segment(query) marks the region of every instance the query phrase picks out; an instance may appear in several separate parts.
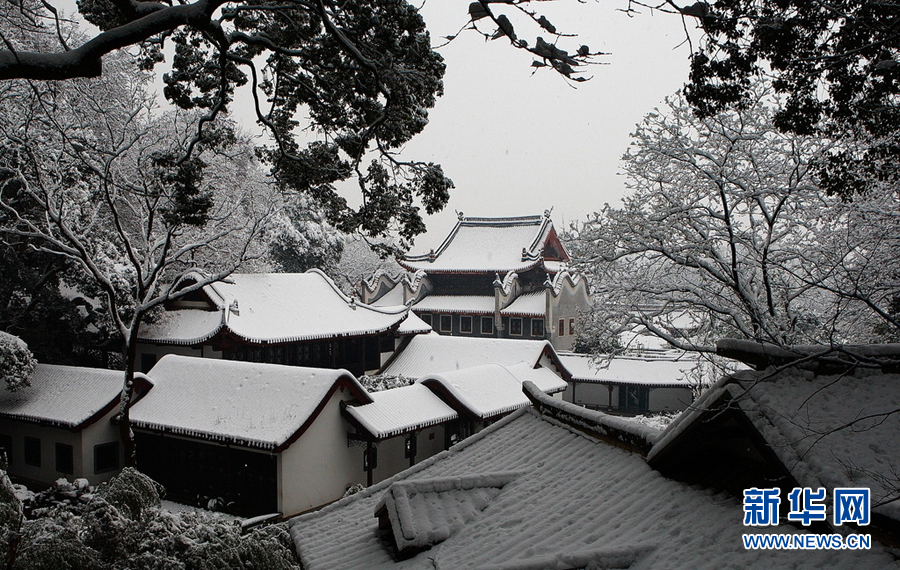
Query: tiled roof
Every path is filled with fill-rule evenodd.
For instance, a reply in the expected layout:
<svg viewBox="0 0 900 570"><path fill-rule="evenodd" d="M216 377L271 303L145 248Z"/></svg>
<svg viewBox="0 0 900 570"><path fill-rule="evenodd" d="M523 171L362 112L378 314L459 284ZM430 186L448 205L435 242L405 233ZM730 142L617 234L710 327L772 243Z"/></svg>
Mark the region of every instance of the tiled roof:
<svg viewBox="0 0 900 570"><path fill-rule="evenodd" d="M416 336L394 359L382 373L393 375L400 375L410 378L419 378L428 374L457 370L487 364L513 365L524 362L532 366L538 362L544 350L552 345L546 340L529 340L456 337L433 334Z"/></svg>
<svg viewBox="0 0 900 570"><path fill-rule="evenodd" d="M124 381L124 372L112 370L43 364L38 364L30 379L31 385L13 392L0 389L0 416L70 428L78 428L105 410L109 410L111 405L117 405ZM136 377L146 382L146 377L138 373Z"/></svg>
<svg viewBox="0 0 900 570"><path fill-rule="evenodd" d="M413 309L418 312L480 314L491 315L494 313L495 303L494 295L488 296L464 295L453 296L447 295L430 295L413 305Z"/></svg>
<svg viewBox="0 0 900 570"><path fill-rule="evenodd" d="M519 296L506 308L501 309L501 314L505 315L522 316L546 316L546 294L543 290L538 292L528 293Z"/></svg>
<svg viewBox="0 0 900 570"><path fill-rule="evenodd" d="M156 322L142 326L140 340L147 342L187 345L201 343L214 335L222 328L248 342L289 342L346 336L357 336L375 334L391 329L406 317L406 307L378 308L361 304L343 294L326 275L316 269L300 274L233 274L226 281L207 286L204 290L217 306L218 310L184 309L169 311Z"/></svg>
<svg viewBox="0 0 900 570"><path fill-rule="evenodd" d="M900 522L900 504L895 500L876 506L897 494L896 478L900 461L895 450L900 427L900 374L888 374L873 370L817 375L791 368L775 373L770 369L762 371L742 371L724 379L692 405L697 411L686 411L666 430L651 452L650 458L659 454L692 424L702 425L703 411L709 410L724 394L733 409L735 404L752 423L771 449L800 485L813 488L870 487L873 509Z"/></svg>
<svg viewBox="0 0 900 570"><path fill-rule="evenodd" d="M587 355L568 353L559 353L560 359L575 381L582 382L612 384L629 384L656 387L691 387L687 374L698 365L698 361L693 359L666 360L654 358L624 357L612 358L600 365Z"/></svg>
<svg viewBox="0 0 900 570"><path fill-rule="evenodd" d="M742 524L744 514L739 500L662 477L640 457L587 436L555 420L545 419L527 408L495 424L448 450L364 491L291 521L291 534L305 570L421 570L469 568L508 570L603 568L718 570L724 568L759 570L786 568L801 570L865 568L875 570L895 569L895 559L875 542L871 550L838 551L744 550L741 535L760 531ZM412 505L408 518L417 521L416 535L428 532L427 522L434 522L433 531L444 539L435 546L404 560L395 560L377 529L376 509L392 486L398 483L487 477L504 472L518 473L482 510L451 532L442 532L444 517L420 511L429 505ZM771 532L798 533L797 528L784 524Z"/></svg>
<svg viewBox="0 0 900 570"><path fill-rule="evenodd" d="M348 407L347 412L371 434L380 439L389 437L456 419L458 414L425 386L420 383L369 394L375 402L369 404Z"/></svg>
<svg viewBox="0 0 900 570"><path fill-rule="evenodd" d="M552 222L546 216L528 216L516 218L462 218L435 253L433 260L428 254L408 257L399 261L400 265L412 271L423 269L430 273L457 272L494 272L523 271L539 264L544 243L552 228Z"/></svg>
<svg viewBox="0 0 900 570"><path fill-rule="evenodd" d="M491 364L442 373L428 375L417 381L435 390L446 393L461 404L470 414L478 418L487 419L530 405L530 401L525 395L522 388L523 381L533 381L537 387L545 392L552 393L565 390L567 383L546 367L535 369L527 364L522 363L518 365L508 367L495 364Z"/></svg>
<svg viewBox="0 0 900 570"><path fill-rule="evenodd" d="M347 385L356 393L368 399L365 391L351 374L344 370L321 369L168 355L162 358L147 375L154 381L154 389L131 409L133 427L272 450L288 442L314 415L316 409L340 382Z"/></svg>

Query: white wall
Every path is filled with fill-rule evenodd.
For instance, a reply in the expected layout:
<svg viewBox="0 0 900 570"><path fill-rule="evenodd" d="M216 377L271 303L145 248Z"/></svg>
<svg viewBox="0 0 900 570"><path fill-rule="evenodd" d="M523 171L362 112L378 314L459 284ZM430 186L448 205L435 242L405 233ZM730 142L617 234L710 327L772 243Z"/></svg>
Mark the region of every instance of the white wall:
<svg viewBox="0 0 900 570"><path fill-rule="evenodd" d="M278 457L278 467L279 511L288 516L340 499L348 487L358 483L366 484L366 474L363 468L363 447L347 447L347 437L349 426L340 415L339 401L352 399L351 395L347 389L336 391L317 418L303 435Z"/></svg>
<svg viewBox="0 0 900 570"><path fill-rule="evenodd" d="M77 478L86 478L93 486L107 480L119 472L119 469L101 474L94 473L94 445L119 441L118 428L112 425L110 420L117 410L114 409L96 423L88 427L82 432L74 432L66 428L43 426L33 423L5 418L0 418L0 434L12 436L12 455L9 467L10 475L28 480L36 484L49 486L59 478L65 478L71 481ZM63 473L56 470L56 443L68 444L73 447L73 473ZM26 465L24 455L24 436L40 439L41 467ZM123 465L122 445L119 444L119 468Z"/></svg>
<svg viewBox="0 0 900 570"><path fill-rule="evenodd" d="M373 473L373 483L377 483L393 476L410 467L410 460L405 455L405 434L378 443L377 451L377 467ZM441 424L423 429L416 434L417 449L414 463L418 463L444 450L445 427Z"/></svg>
<svg viewBox="0 0 900 570"><path fill-rule="evenodd" d="M649 404L650 410L654 412L663 411L683 411L691 404L693 399L690 387L675 387L671 388L655 388L650 391L649 400Z"/></svg>

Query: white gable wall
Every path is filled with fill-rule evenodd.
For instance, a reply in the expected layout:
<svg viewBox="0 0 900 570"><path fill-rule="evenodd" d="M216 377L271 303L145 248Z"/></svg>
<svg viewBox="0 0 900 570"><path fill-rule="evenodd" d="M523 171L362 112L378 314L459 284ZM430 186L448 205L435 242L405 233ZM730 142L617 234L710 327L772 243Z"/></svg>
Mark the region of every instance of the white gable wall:
<svg viewBox="0 0 900 570"><path fill-rule="evenodd" d="M76 478L87 478L93 486L109 479L117 473L123 464L123 453L121 443L119 447L119 469L98 473L94 473L94 446L102 443L119 442L118 428L109 422L116 411L115 409L81 432L74 432L67 428L43 426L30 422L5 418L0 419L0 434L12 437L12 454L8 471L12 476L21 478L37 484L49 486L59 478L65 478L71 481ZM56 443L72 446L72 473L64 473L56 470ZM25 436L40 440L40 467L25 464L24 440Z"/></svg>
<svg viewBox="0 0 900 570"><path fill-rule="evenodd" d="M309 428L287 449L278 456L278 509L285 515L296 514L341 498L347 489L354 484L366 482L366 474L363 468L363 448L347 446L349 426L340 414L340 401L353 399L352 393L346 388L338 388Z"/></svg>

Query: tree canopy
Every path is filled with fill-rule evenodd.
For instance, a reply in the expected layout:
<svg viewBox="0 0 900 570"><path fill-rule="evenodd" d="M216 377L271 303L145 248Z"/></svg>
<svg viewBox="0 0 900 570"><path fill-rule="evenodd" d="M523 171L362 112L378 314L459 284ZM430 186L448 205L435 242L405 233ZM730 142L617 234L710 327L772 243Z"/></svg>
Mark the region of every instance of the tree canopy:
<svg viewBox="0 0 900 570"><path fill-rule="evenodd" d="M776 92L786 95L774 113L774 125L783 131L803 135L815 134L861 142L861 145L836 150L817 164L818 176L824 190L847 196L872 190L874 185L899 181L895 158L900 148L896 135L900 124L900 34L900 6L894 3L845 0L834 2L807 1L719 0L713 3L698 2L680 11L697 19L705 33L699 48L692 57L690 79L685 96L704 117L726 108L745 105L755 77L770 76Z"/></svg>
<svg viewBox="0 0 900 570"><path fill-rule="evenodd" d="M375 237L394 231L407 240L424 230L419 210L433 213L445 205L452 184L437 164L401 160L395 153L427 124L429 110L441 93L444 66L415 7L398 0L354 0L339 3L316 0L226 2L222 0L200 0L178 4L136 0L79 0L78 11L101 31L88 39L71 30L48 2L2 0L0 7L5 14L0 47L0 79L55 80L108 75L108 55L129 45L137 49L140 66L149 71L162 62L166 53L171 53L171 70L163 74L165 97L178 108L203 112L192 141L173 160L182 168L191 168L187 160L217 117L227 111L241 85L250 84L248 99L254 102L258 121L266 126L276 144L264 152L274 175L286 188L315 195L336 227L346 232L358 230ZM364 198L361 207L351 208L334 187L334 183L356 175ZM313 141L307 144L297 139L303 129Z"/></svg>
<svg viewBox="0 0 900 570"><path fill-rule="evenodd" d="M891 306L898 287L894 270L896 243L891 193L871 194L848 203L828 196L817 186L812 165L835 146L827 139L780 132L772 123L772 111L781 101L758 81L744 109L725 111L700 119L681 95L670 98L664 108L646 115L623 162L631 191L621 208L605 207L582 226L572 243L575 257L591 278L598 312L593 321L603 324L607 336L627 331L652 334L682 349L713 352L716 338L735 337L782 345L876 341L876 324L896 328Z"/></svg>

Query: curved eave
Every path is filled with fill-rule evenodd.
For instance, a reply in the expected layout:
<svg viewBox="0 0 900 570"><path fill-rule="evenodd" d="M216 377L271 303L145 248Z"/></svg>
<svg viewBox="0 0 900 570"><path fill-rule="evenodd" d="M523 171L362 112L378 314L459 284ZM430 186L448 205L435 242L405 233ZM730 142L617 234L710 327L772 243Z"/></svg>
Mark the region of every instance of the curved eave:
<svg viewBox="0 0 900 570"><path fill-rule="evenodd" d="M502 317L503 316L519 317L534 318L545 318L546 316L545 312L536 312L514 311L510 312L503 309L501 309L500 313Z"/></svg>
<svg viewBox="0 0 900 570"><path fill-rule="evenodd" d="M637 386L653 388L682 388L689 389L692 387L686 383L677 383L673 382L665 383L655 383L636 381L608 380L573 376L570 381L577 383L583 383L603 385L628 386Z"/></svg>
<svg viewBox="0 0 900 570"><path fill-rule="evenodd" d="M21 421L46 427L50 427L78 431L78 426L86 422L83 420L75 422L60 420L56 420L25 414L19 414L3 412L0 416L12 420Z"/></svg>
<svg viewBox="0 0 900 570"><path fill-rule="evenodd" d="M336 333L327 333L270 338L262 338L241 334L228 325L221 326L213 333L190 339L157 339L138 337L139 342L161 345L193 346L205 343L224 331L245 342L252 344L285 344L289 343L339 338L374 336L395 330L402 322L402 318L383 328L353 331L344 331ZM424 329L420 332L427 332L432 329ZM419 334L417 333L403 333L405 334Z"/></svg>
<svg viewBox="0 0 900 570"><path fill-rule="evenodd" d="M446 314L462 314L466 315L489 316L494 314L494 311L482 310L476 310L460 308L445 308L421 307L414 306L412 308L414 312Z"/></svg>
<svg viewBox="0 0 900 570"><path fill-rule="evenodd" d="M423 270L430 274L482 274L493 275L498 273L503 274L511 272L522 272L543 264L542 258L537 258L531 262L516 266L505 268L448 268L432 267L433 264L429 262L418 264L409 263L402 260L398 260L398 264L410 271L416 271Z"/></svg>
<svg viewBox="0 0 900 570"><path fill-rule="evenodd" d="M146 422L131 420L133 428L159 433L181 436L194 439L198 439L226 445L232 445L265 451L274 451L278 443L271 441L265 441L224 434L217 434L201 430L197 430L163 425L152 422Z"/></svg>
<svg viewBox="0 0 900 570"><path fill-rule="evenodd" d="M142 343L161 345L186 346L193 346L202 344L210 340L220 333L225 327L220 325L213 331L207 334L197 337L184 339L162 338L149 338L138 335L138 341Z"/></svg>
<svg viewBox="0 0 900 570"><path fill-rule="evenodd" d="M387 431L381 431L375 430L364 421L352 412L353 407L348 407L347 412L353 419L355 424L363 431L373 439L380 441L404 435L430 427L442 424L458 419L459 415L458 413L449 414L445 417L436 418L425 422L420 422L403 426Z"/></svg>

